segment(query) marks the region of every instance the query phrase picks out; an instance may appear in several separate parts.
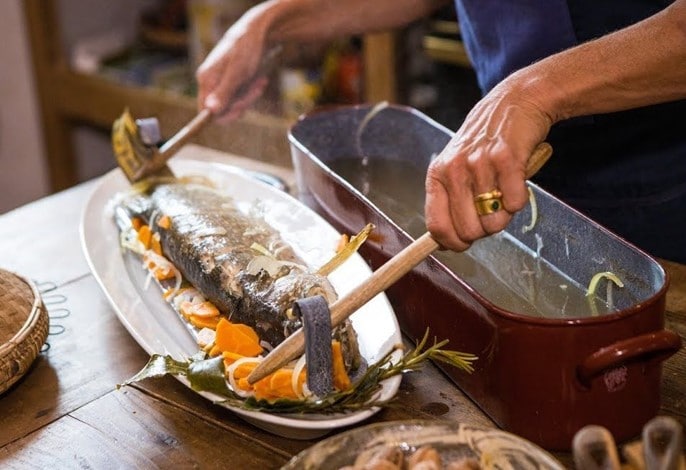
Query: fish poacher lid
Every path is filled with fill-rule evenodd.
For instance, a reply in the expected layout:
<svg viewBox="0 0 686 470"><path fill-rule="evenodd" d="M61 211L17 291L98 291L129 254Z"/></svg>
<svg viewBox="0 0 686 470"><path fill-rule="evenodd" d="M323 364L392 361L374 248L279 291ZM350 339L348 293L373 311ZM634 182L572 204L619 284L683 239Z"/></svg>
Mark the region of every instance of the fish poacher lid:
<svg viewBox="0 0 686 470"><path fill-rule="evenodd" d="M7 390L26 373L37 356L47 337L49 325L49 317L38 290L33 282L14 273L0 269L0 394Z"/></svg>

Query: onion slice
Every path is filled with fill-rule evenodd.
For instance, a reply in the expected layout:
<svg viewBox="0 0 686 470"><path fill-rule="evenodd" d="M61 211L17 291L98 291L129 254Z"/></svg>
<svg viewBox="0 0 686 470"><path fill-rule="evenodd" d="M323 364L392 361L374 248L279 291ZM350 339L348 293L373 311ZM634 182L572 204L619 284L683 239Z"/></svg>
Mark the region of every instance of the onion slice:
<svg viewBox="0 0 686 470"><path fill-rule="evenodd" d="M537 221L538 215L538 210L535 196L533 191L531 187L527 187L529 195L529 200L531 208L531 220L529 224L522 227L521 232L525 233L533 229Z"/></svg>
<svg viewBox="0 0 686 470"><path fill-rule="evenodd" d="M230 385L233 391L242 398L246 398L252 396L254 393L251 391L246 391L239 388L236 380L234 376L236 370L241 364L248 363L254 363L259 364L262 359L257 357L242 357L233 362L226 370L226 374Z"/></svg>
<svg viewBox="0 0 686 470"><path fill-rule="evenodd" d="M298 360L295 365L292 374L291 385L293 390L298 398L302 399L306 397L305 391L306 391L304 386L302 391L298 385L300 375L302 371L306 365L306 357L304 353ZM306 390L309 391L309 389Z"/></svg>

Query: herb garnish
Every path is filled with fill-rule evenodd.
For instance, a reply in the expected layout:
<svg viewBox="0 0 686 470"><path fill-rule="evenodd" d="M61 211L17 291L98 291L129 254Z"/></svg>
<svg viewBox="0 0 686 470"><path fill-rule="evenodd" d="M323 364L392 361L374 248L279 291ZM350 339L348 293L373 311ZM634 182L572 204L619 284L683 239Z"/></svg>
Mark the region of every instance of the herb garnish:
<svg viewBox="0 0 686 470"><path fill-rule="evenodd" d="M185 360L177 360L167 355L154 354L142 370L117 388L147 379L161 377L167 375L182 376L187 378L193 390L210 392L222 398L216 402L247 410L296 414L314 413L327 414L341 413L389 405L392 400L380 400L375 397L381 388L381 382L396 375L419 370L425 361L429 359L451 365L471 373L477 356L456 351L442 349L449 340L438 341L434 339L433 345L427 346L430 331L427 329L423 337L412 350L408 351L396 360L397 352L404 349L403 345L396 345L378 361L370 366L353 384L349 389L332 393L322 398L312 398L299 400L287 399L280 399L272 401L251 397L243 398L234 393L227 384L225 377L224 364L222 356L207 359L205 353L200 353Z"/></svg>

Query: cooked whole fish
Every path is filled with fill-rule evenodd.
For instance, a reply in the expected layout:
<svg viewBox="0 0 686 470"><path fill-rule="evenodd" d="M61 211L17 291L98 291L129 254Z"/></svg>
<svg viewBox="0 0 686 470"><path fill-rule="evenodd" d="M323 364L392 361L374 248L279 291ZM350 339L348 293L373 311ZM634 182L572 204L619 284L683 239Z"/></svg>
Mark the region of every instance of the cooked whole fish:
<svg viewBox="0 0 686 470"><path fill-rule="evenodd" d="M178 182L155 185L147 194L140 193L124 199L120 206L131 216L141 217L154 229L162 216L168 216L172 223L168 229L159 229L161 246L165 255L179 270L185 279L197 289L233 322L247 324L254 328L261 339L275 347L302 325L292 306L295 300L320 294L330 303L336 299L335 290L326 277L310 272L274 229L259 217L246 214L239 210L230 198L205 185ZM356 369L361 362L356 336L351 324L347 322L336 329L334 336L342 342L346 364L350 370ZM267 255L259 253L263 247L268 251Z"/></svg>

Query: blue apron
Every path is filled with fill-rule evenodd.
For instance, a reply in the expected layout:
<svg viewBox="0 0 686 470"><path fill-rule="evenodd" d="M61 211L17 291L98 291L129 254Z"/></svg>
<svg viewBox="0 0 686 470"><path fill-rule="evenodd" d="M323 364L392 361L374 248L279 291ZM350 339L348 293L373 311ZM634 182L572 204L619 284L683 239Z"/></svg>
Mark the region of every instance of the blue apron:
<svg viewBox="0 0 686 470"><path fill-rule="evenodd" d="M686 201L686 100L620 112L571 119L554 125L547 139L554 147L554 156L534 179L542 187L611 230L655 256L686 263ZM485 93L512 72L547 56L637 22L665 8L672 1L662 0L455 0L464 42L474 66L481 89Z"/></svg>

